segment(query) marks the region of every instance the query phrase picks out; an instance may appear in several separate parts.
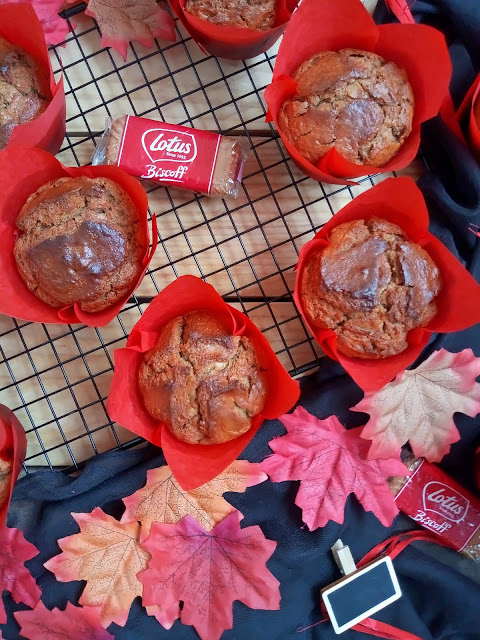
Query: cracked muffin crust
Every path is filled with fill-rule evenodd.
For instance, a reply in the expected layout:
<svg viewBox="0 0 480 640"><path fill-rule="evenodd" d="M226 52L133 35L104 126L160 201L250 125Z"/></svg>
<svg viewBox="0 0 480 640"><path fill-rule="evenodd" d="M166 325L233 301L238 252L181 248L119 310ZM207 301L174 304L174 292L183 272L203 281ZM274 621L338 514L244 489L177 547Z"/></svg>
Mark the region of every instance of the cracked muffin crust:
<svg viewBox="0 0 480 640"><path fill-rule="evenodd" d="M5 148L15 126L31 121L42 113L47 107L50 100L46 97L49 93L48 86L48 78L41 78L34 61L27 53L0 37L0 149Z"/></svg>
<svg viewBox="0 0 480 640"><path fill-rule="evenodd" d="M400 353L407 348L407 332L414 328L425 326L432 320L437 311L434 299L441 289L441 280L438 268L428 254L418 245L407 240L406 235L399 227L381 219L374 218L367 220L356 220L339 225L331 233L329 246L321 251L312 253L307 260L300 285L300 294L305 312L310 323L318 328L328 328L337 332L337 350L349 356L370 359L383 358Z"/></svg>
<svg viewBox="0 0 480 640"><path fill-rule="evenodd" d="M70 306L76 302L84 312L98 312L112 305L129 292L139 278L143 268L142 264L148 245L147 231L142 227L135 207L129 196L120 185L107 178L90 178L82 176L75 178L61 178L43 185L28 198L16 221L18 234L14 247L14 255L19 273L29 290L48 305L56 308Z"/></svg>
<svg viewBox="0 0 480 640"><path fill-rule="evenodd" d="M256 30L263 30L272 28L275 24L276 12L276 0L187 0L185 6L187 12L200 18L219 25L225 25Z"/></svg>
<svg viewBox="0 0 480 640"><path fill-rule="evenodd" d="M302 64L296 71L293 77L298 83L296 94L282 105L278 118L279 127L286 137L309 162L315 164L333 147L347 160L360 165L366 164L381 167L391 159L411 132L414 106L414 96L405 71L373 53L350 49L345 49L338 52L327 51L317 54Z"/></svg>
<svg viewBox="0 0 480 640"><path fill-rule="evenodd" d="M231 335L211 312L202 309L170 320L162 329L155 347L146 352L138 372L138 385L147 411L154 418L165 423L172 434L183 442L203 445L223 443L236 438L251 428L251 419L263 409L267 394L266 372L260 367L253 345L247 337Z"/></svg>

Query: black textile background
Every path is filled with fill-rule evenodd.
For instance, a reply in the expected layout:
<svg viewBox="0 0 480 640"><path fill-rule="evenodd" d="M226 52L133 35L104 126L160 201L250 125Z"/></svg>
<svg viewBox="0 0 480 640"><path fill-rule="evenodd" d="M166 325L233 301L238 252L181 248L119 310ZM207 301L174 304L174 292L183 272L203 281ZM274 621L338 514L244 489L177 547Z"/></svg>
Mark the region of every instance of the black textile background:
<svg viewBox="0 0 480 640"><path fill-rule="evenodd" d="M339 577L329 549L339 536L349 545L356 560L393 532L410 526L408 520L400 515L389 530L385 528L352 497L347 500L344 524L330 523L324 528L310 533L302 523L300 510L294 504L298 483L271 483L267 481L240 494L226 494L228 499L246 515L241 526L260 525L266 537L278 541L278 546L267 566L281 583L281 609L275 612L255 611L238 602L234 604L234 628L224 633L223 640L288 640L327 640L336 636L328 622L301 633L296 631L321 619L319 590ZM148 446L140 450L108 453L91 460L78 478L70 478L60 472L40 471L17 482L7 524L23 530L26 538L40 549L40 555L27 563L43 592L42 599L46 606L64 608L68 600L76 604L84 585L80 582L60 583L42 565L59 551L57 539L78 532L70 512L90 512L96 505L118 518L122 512L121 498L144 486L147 470L165 463L160 450ZM452 551L416 542L407 548L394 562L404 596L379 614L378 618L427 640L480 640L480 566ZM466 229L468 223L480 224L480 168L472 156L438 119L425 123L422 135L422 149L430 170L419 182L428 204L431 220L431 229L480 281L480 239ZM446 34L454 67L452 86L454 101L458 105L480 68L480 0L417 0L412 8L417 21L436 26ZM348 427L361 425L364 416L347 410L362 398L362 392L337 364L325 358L318 373L302 380L301 404L309 411L322 418L335 414ZM462 437L442 462L442 467L473 491L473 455L475 446L480 443L480 420L457 414L455 420ZM146 615L137 598L132 607L127 625L123 628L111 624L109 631L119 640L146 640L157 639L193 640L199 637L193 629L178 622L168 632ZM470 347L480 357L480 326L460 333L435 337L421 355L419 362L441 346L455 352ZM260 430L241 457L258 463L270 453L268 442L285 431L279 421L268 421ZM10 620L3 628L4 637L13 640L20 637L12 612L26 607L14 604L10 596L3 594ZM392 18L381 2L375 16L378 23ZM342 635L345 640L368 638L365 634L349 631ZM452 300L452 304L462 304L462 300Z"/></svg>

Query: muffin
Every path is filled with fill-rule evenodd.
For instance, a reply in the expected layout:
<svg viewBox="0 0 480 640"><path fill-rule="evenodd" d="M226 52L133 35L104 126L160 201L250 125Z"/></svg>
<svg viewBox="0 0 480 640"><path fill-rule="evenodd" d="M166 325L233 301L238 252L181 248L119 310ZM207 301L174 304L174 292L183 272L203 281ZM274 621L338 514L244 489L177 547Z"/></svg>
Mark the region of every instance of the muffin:
<svg viewBox="0 0 480 640"><path fill-rule="evenodd" d="M147 412L157 420L162 421L176 438L186 443L207 445L223 443L237 438L251 427L252 418L263 410L267 394L266 372L261 368L253 345L247 337L232 335L211 311L200 310L172 319L162 328L156 345L145 353L138 372L138 384Z"/></svg>
<svg viewBox="0 0 480 640"><path fill-rule="evenodd" d="M0 149L5 148L15 126L29 122L41 114L48 107L49 101L48 77L42 78L32 58L23 50L0 37Z"/></svg>
<svg viewBox="0 0 480 640"><path fill-rule="evenodd" d="M49 306L56 308L66 307L77 303L84 312L99 312L111 306L127 294L135 285L143 270L143 262L148 246L148 232L142 225L134 205L128 194L115 182L104 177L90 178L83 176L75 178L61 178L47 183L30 196L20 212L16 224L18 234L14 246L14 255L20 276L30 291Z"/></svg>
<svg viewBox="0 0 480 640"><path fill-rule="evenodd" d="M307 319L313 327L332 329L337 334L337 350L348 356L367 359L377 359L395 355L407 349L407 334L411 329L428 325L437 312L435 298L442 287L439 270L428 254L419 246L408 240L404 231L397 226L381 219L373 218L368 220L356 220L342 224L332 230L329 247L308 255L300 284L300 296Z"/></svg>
<svg viewBox="0 0 480 640"><path fill-rule="evenodd" d="M395 155L412 130L414 96L405 71L376 54L353 49L344 49L338 52L328 51L317 54L302 64L296 71L293 77L298 83L295 95L283 103L278 116L278 125L283 134L310 163L315 164L332 148L348 160L359 165L383 166Z"/></svg>
<svg viewBox="0 0 480 640"><path fill-rule="evenodd" d="M276 10L276 0L186 0L185 9L187 12L200 18L219 25L225 25L256 30L263 30L272 28L275 24Z"/></svg>

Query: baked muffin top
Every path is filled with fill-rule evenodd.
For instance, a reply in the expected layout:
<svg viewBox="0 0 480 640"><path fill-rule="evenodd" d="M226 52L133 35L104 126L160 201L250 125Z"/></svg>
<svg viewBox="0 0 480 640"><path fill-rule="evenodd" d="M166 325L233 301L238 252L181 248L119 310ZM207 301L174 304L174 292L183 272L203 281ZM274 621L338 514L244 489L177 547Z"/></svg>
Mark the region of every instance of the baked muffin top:
<svg viewBox="0 0 480 640"><path fill-rule="evenodd" d="M276 10L276 0L187 0L185 6L187 12L200 18L219 25L225 25L256 30L260 30L272 28L275 24Z"/></svg>
<svg viewBox="0 0 480 640"><path fill-rule="evenodd" d="M27 287L39 298L52 307L64 307L77 303L84 312L97 312L109 307L131 290L143 270L142 263L148 244L147 231L142 227L133 203L122 187L110 179L81 176L76 178L62 178L45 184L29 197L16 220L16 226L19 232L14 247L14 254L19 272Z"/></svg>
<svg viewBox="0 0 480 640"><path fill-rule="evenodd" d="M253 345L247 337L231 335L211 311L200 310L172 319L162 329L155 347L146 352L138 373L138 385L148 413L158 420L164 422L175 437L182 441L193 444L216 444L226 442L239 436L251 427L251 419L263 409L267 394L266 374L259 365Z"/></svg>
<svg viewBox="0 0 480 640"><path fill-rule="evenodd" d="M46 108L49 102L48 78L42 78L32 58L20 48L13 45L0 36L0 149L6 147L14 127L32 120L42 113Z"/></svg>
<svg viewBox="0 0 480 640"><path fill-rule="evenodd" d="M434 299L442 287L439 271L432 259L420 246L407 240L406 235L400 227L378 218L366 220L356 220L342 224L332 230L329 247L309 255L300 285L301 298L307 316L312 325L322 328L331 328L337 333L337 349L347 355L370 359L387 357L400 353L408 346L407 334L412 328L425 326L432 320L437 311Z"/></svg>
<svg viewBox="0 0 480 640"><path fill-rule="evenodd" d="M360 165L365 164L381 167L393 157L411 132L414 106L414 96L405 71L374 53L350 49L345 49L338 52L327 51L318 54L303 63L296 71L293 77L299 83L294 97L285 101L279 112L278 123L281 130L288 139L309 162L315 164L333 147L347 160Z"/></svg>

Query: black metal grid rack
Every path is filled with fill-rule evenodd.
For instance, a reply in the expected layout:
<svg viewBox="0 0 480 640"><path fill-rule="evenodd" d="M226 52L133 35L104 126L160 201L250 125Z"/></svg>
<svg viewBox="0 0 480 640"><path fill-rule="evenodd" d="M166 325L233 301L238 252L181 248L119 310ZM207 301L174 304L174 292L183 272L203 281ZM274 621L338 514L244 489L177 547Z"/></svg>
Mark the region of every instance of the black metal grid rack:
<svg viewBox="0 0 480 640"><path fill-rule="evenodd" d="M13 409L27 431L28 445L25 471L42 466L75 469L87 458L105 450L130 446L140 441L132 434L109 420L105 404L113 369L113 350L123 346L130 330L154 295L177 276L187 273L199 276L216 287L228 302L243 310L263 330L285 367L294 377L316 368L320 352L298 314L292 299L295 265L299 248L343 205L384 176L364 179L354 188L318 184L305 176L292 164L273 127L265 123L265 107L262 94L271 77L276 49L248 61L224 61L204 54L177 23L178 41L173 44L158 43L153 50L130 44L126 63L112 50L101 48L98 26L75 7L66 18L79 23L66 39L66 47L51 47L52 62L57 76L63 69L67 99L67 135L58 159L68 165L88 163L106 115L130 113L193 127L248 136L252 149L245 169L242 193L237 201L212 199L146 184L151 212L157 216L160 243L143 283L118 316L105 329L28 323L0 316L0 401Z"/></svg>

